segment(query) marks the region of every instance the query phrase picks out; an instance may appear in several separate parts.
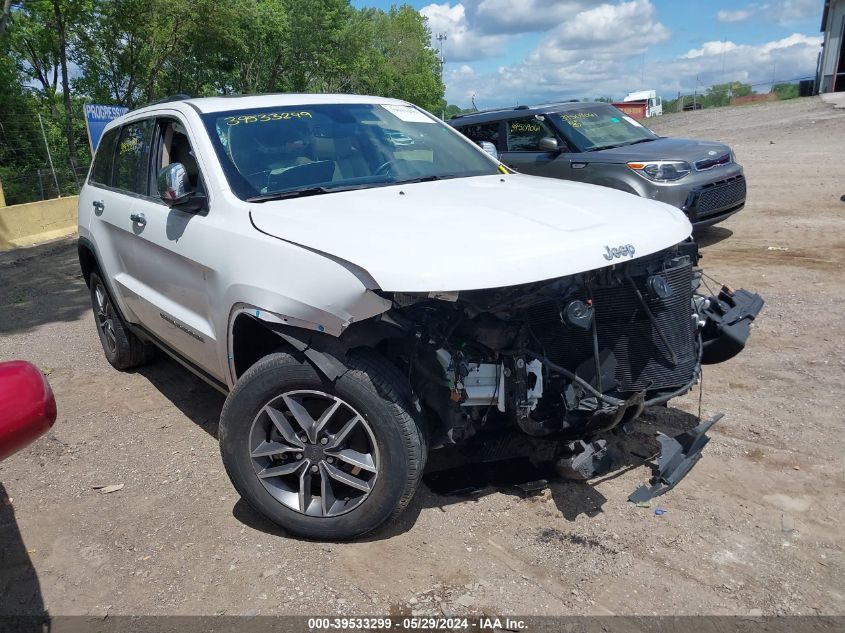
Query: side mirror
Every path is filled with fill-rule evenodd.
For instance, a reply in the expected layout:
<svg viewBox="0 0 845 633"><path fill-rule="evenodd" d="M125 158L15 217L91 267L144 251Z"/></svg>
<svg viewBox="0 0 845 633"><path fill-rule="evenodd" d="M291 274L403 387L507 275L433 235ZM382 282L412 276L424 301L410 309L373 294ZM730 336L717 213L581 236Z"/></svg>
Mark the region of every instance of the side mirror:
<svg viewBox="0 0 845 633"><path fill-rule="evenodd" d="M486 141L481 141L477 143L482 149L493 157L498 160L499 156L498 157L498 152L496 146L492 142Z"/></svg>
<svg viewBox="0 0 845 633"><path fill-rule="evenodd" d="M180 163L172 163L159 170L157 178L157 185L160 198L170 207L175 207L180 210L188 212L198 212L205 206L205 196L193 193L188 174L184 166Z"/></svg>
<svg viewBox="0 0 845 633"><path fill-rule="evenodd" d="M181 163L172 163L159 170L157 178L157 185L160 198L169 206L175 206L187 201L190 196L191 187L187 172Z"/></svg>
<svg viewBox="0 0 845 633"><path fill-rule="evenodd" d="M552 137L545 137L540 139L538 146L540 151L549 152L560 152L560 147L558 141Z"/></svg>

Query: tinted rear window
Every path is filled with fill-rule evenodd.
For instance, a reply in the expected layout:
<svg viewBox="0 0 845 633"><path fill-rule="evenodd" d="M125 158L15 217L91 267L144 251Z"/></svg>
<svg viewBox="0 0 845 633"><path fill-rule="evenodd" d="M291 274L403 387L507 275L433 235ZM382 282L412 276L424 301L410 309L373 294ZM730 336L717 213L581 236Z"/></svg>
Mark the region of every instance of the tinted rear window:
<svg viewBox="0 0 845 633"><path fill-rule="evenodd" d="M91 182L107 186L110 186L112 181L112 171L115 147L120 128L115 128L105 133L100 140L96 151L96 155L91 175Z"/></svg>
<svg viewBox="0 0 845 633"><path fill-rule="evenodd" d="M149 157L154 125L153 120L148 119L128 124L123 127L117 145L112 187L148 196L149 190Z"/></svg>

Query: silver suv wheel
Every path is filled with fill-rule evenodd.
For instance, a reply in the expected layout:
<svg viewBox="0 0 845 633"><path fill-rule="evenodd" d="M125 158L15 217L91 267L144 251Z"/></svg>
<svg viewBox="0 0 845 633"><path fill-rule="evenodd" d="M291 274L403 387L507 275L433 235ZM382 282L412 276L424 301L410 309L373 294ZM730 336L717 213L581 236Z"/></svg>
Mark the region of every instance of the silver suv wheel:
<svg viewBox="0 0 845 633"><path fill-rule="evenodd" d="M265 489L278 501L295 512L314 517L331 517L344 514L356 508L368 497L376 482L379 470L379 453L372 430L363 416L348 403L335 395L313 390L286 391L263 406L253 421L249 437L249 449L255 474Z"/></svg>
<svg viewBox="0 0 845 633"><path fill-rule="evenodd" d="M98 327L101 331L108 351L115 353L117 348L117 343L114 326L114 315L112 306L109 298L102 284L98 282L94 287L95 309L95 315Z"/></svg>

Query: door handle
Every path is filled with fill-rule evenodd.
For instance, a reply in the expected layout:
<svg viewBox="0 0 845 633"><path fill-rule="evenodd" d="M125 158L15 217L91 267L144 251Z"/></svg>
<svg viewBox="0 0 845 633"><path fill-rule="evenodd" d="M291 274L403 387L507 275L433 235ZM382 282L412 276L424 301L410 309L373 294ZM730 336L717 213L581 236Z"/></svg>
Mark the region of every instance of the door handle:
<svg viewBox="0 0 845 633"><path fill-rule="evenodd" d="M130 220L135 224L142 226L146 225L147 221L143 213L134 213L130 215Z"/></svg>
<svg viewBox="0 0 845 633"><path fill-rule="evenodd" d="M92 203L93 208L97 211L102 212L104 209L104 201L94 200Z"/></svg>

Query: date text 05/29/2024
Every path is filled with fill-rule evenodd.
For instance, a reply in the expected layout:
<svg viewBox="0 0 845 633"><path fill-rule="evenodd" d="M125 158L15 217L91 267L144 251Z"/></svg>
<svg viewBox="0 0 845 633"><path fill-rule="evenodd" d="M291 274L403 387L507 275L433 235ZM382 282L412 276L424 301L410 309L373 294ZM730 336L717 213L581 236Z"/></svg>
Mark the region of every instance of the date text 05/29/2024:
<svg viewBox="0 0 845 633"><path fill-rule="evenodd" d="M428 631L439 630L449 631L456 630L473 630L490 631L495 630L522 631L527 629L526 623L522 620L518 619L484 616L476 618L456 617L422 617L355 617L309 618L307 624L310 631L331 630L351 631L358 630L387 630L391 629L406 630L424 630Z"/></svg>

